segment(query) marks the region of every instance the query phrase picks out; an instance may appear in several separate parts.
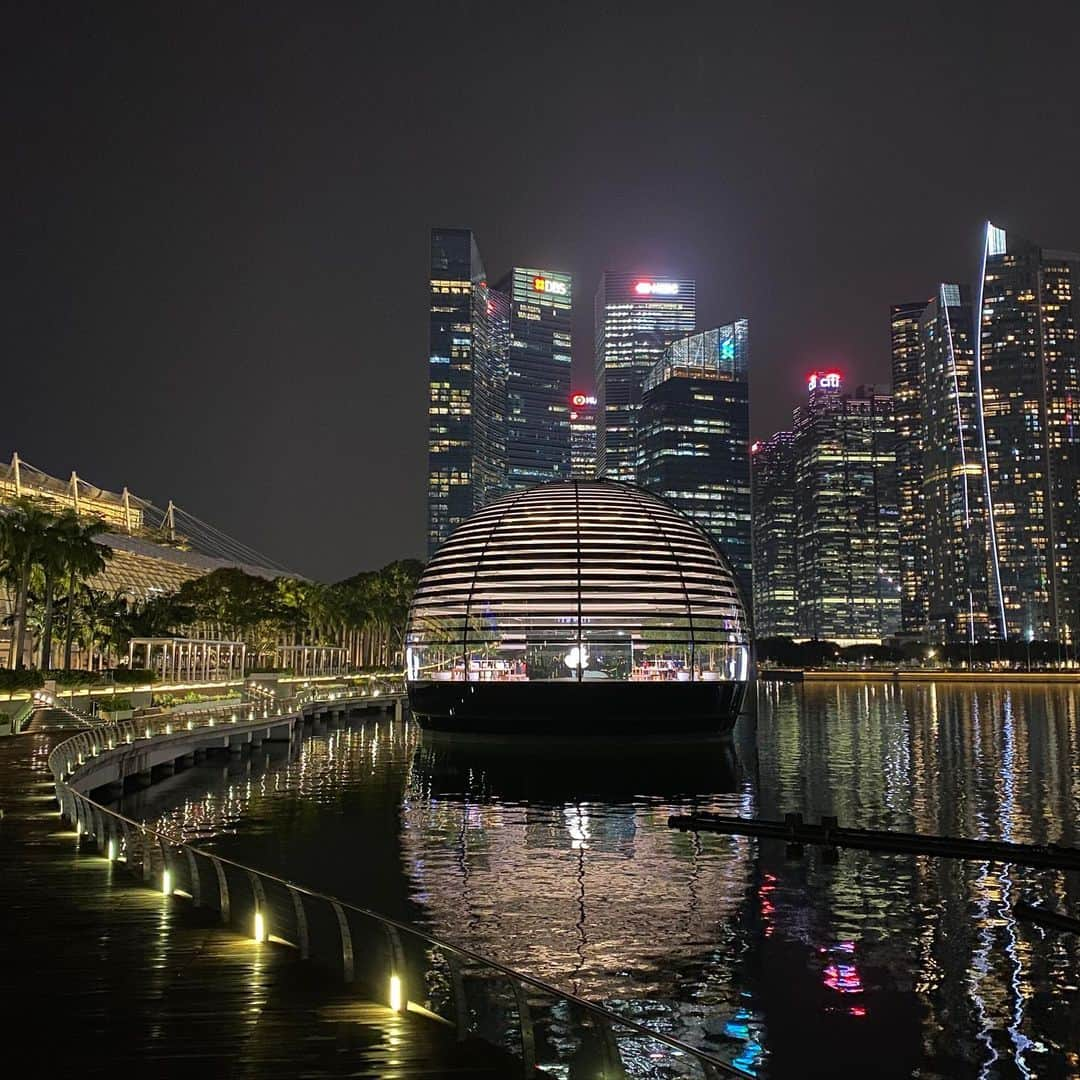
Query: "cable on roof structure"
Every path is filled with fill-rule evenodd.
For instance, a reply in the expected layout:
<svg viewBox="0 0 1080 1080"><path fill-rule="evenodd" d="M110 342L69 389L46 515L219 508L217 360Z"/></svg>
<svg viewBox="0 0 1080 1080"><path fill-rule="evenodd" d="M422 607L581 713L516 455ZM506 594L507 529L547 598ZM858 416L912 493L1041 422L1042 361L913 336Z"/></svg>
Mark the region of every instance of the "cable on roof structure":
<svg viewBox="0 0 1080 1080"><path fill-rule="evenodd" d="M13 453L10 463L0 463L0 509L13 499L24 496L43 499L86 516L100 518L114 534L141 537L163 546L175 543L188 546L200 554L226 562L239 564L285 576L299 576L283 565L170 502L165 509L124 489L119 494L89 483L73 472L67 481L56 478L33 466Z"/></svg>

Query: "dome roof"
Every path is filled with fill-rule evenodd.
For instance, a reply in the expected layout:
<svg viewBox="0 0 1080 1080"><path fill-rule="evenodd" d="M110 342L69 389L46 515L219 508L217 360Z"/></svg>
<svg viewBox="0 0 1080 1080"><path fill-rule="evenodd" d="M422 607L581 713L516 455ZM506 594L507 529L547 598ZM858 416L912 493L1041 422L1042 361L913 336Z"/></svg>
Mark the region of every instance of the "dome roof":
<svg viewBox="0 0 1080 1080"><path fill-rule="evenodd" d="M409 617L410 677L419 678L420 669L443 671L442 678L474 677L446 674L448 666L529 679L578 677L649 678L664 665L680 678L745 678L749 623L731 570L714 541L698 525L658 497L632 486L606 480L569 480L542 485L497 499L461 524L431 559L418 584ZM738 677L731 666L731 656L738 654Z"/></svg>

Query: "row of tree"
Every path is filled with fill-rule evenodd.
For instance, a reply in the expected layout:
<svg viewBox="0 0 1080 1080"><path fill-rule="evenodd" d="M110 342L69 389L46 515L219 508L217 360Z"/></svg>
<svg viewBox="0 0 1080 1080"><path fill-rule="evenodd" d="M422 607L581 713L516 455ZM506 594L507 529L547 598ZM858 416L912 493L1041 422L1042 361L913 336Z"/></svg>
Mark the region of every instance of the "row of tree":
<svg viewBox="0 0 1080 1080"><path fill-rule="evenodd" d="M104 527L98 522L86 522L70 508L54 514L29 499L19 499L7 512L0 514L0 577L13 595L9 604L12 642L9 659L10 667L23 667L27 635L33 621L40 627L39 646L43 666L51 666L54 634L59 610L63 634L63 665L70 669L73 644L79 629L86 625L88 610L99 606L87 582L104 570L111 551L94 540Z"/></svg>
<svg viewBox="0 0 1080 1080"><path fill-rule="evenodd" d="M410 602L423 566L417 559L392 562L378 571L360 573L333 585L282 577L271 580L226 567L186 582L176 593L154 598L133 608L128 614L127 638L163 636L181 629L190 634L220 639L245 641L258 667L271 664L282 646L319 644L343 647L352 667L384 667L401 663L404 629Z"/></svg>
<svg viewBox="0 0 1080 1080"><path fill-rule="evenodd" d="M105 524L79 517L72 509L53 514L32 500L20 499L0 513L0 583L7 589L11 640L9 666L23 668L28 650L39 668L54 668L56 629L63 634L63 669L71 669L73 646L79 644L85 667L107 667L124 656L133 637L202 636L246 642L253 666L272 667L283 645L334 645L345 649L353 667L383 667L400 662L407 611L423 564L404 559L331 585L283 577L272 579L254 576L235 568L223 568L185 582L176 592L143 598L127 590L102 588L111 549L97 540Z"/></svg>
<svg viewBox="0 0 1080 1080"><path fill-rule="evenodd" d="M875 664L879 665L924 664L955 666L1054 666L1071 659L1068 648L1057 642L1035 641L1008 641L946 642L929 645L922 642L905 642L899 645L867 644L843 646L828 640L795 641L789 637L759 638L754 645L758 663L773 663L780 667L803 668L827 667L839 664Z"/></svg>

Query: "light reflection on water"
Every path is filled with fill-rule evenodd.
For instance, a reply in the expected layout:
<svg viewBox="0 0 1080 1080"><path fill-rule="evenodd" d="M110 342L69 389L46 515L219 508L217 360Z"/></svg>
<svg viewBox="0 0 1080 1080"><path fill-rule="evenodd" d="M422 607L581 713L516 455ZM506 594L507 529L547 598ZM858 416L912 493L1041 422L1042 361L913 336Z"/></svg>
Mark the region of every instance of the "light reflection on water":
<svg viewBox="0 0 1080 1080"><path fill-rule="evenodd" d="M1080 1074L1080 948L1076 935L1052 934L1013 919L1010 908L1021 897L1080 913L1077 875L982 863L843 851L831 866L815 850L788 861L782 844L729 836L684 834L667 828L668 815L698 809L778 818L786 811L836 815L843 825L913 829L932 833L1076 844L1080 813L1080 689L835 683L826 685L761 684L756 718L740 720L734 750L714 742L507 744L421 735L413 724L372 721L310 740L297 756L194 769L126 802L128 806L234 857L406 920L751 1067L760 1063L774 1076L800 1076L875 1063L874 1075L1047 1076Z"/></svg>

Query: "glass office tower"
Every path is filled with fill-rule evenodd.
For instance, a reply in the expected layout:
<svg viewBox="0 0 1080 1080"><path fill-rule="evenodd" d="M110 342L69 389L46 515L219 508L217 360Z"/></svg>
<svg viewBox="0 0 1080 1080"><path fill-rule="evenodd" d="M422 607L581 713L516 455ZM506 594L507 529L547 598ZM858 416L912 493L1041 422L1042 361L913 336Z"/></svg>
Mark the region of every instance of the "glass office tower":
<svg viewBox="0 0 1080 1080"><path fill-rule="evenodd" d="M579 392L571 395L569 419L570 423L571 475L573 479L593 479L596 475L596 460L597 426L596 413L597 401L596 396Z"/></svg>
<svg viewBox="0 0 1080 1080"><path fill-rule="evenodd" d="M808 402L794 411L795 461L795 526L799 633L801 637L849 642L875 642L898 632L900 619L898 572L898 507L893 398L870 387L861 387L853 394L844 393L838 371L817 371L808 376Z"/></svg>
<svg viewBox="0 0 1080 1080"><path fill-rule="evenodd" d="M502 491L506 467L505 401L506 351L509 338L509 305L505 298L488 287L483 264L471 230L438 227L431 232L429 341L428 553L432 553L458 524Z"/></svg>
<svg viewBox="0 0 1080 1080"><path fill-rule="evenodd" d="M919 324L919 399L922 488L921 511L924 617L931 641L974 641L988 636L987 549L985 486L973 344L973 308L967 288L943 283L925 308Z"/></svg>
<svg viewBox="0 0 1080 1080"><path fill-rule="evenodd" d="M670 342L693 332L696 324L695 283L691 280L609 272L603 273L595 300L595 379L598 402L597 475L632 482L636 479L636 451L635 428L643 384Z"/></svg>
<svg viewBox="0 0 1080 1080"><path fill-rule="evenodd" d="M509 299L509 341L506 381L506 490L515 490L570 477L569 407L571 359L572 276L556 271L516 267L495 287Z"/></svg>
<svg viewBox="0 0 1080 1080"><path fill-rule="evenodd" d="M673 341L644 380L636 427L637 483L668 501L707 530L730 561L748 604L752 586L750 473L749 458L748 321L744 319Z"/></svg>
<svg viewBox="0 0 1080 1080"><path fill-rule="evenodd" d="M999 632L1007 638L1075 641L1080 630L1079 562L1080 552L1080 341L1080 254L1045 249L987 222L976 304L979 319L975 363L980 385L991 569L991 610Z"/></svg>
<svg viewBox="0 0 1080 1080"><path fill-rule="evenodd" d="M795 535L795 468L793 431L781 431L751 445L753 599L753 619L755 634L758 638L781 636L794 637L798 634Z"/></svg>
<svg viewBox="0 0 1080 1080"><path fill-rule="evenodd" d="M927 621L925 566L926 542L923 503L923 458L920 371L921 355L920 320L928 304L921 302L893 306L890 311L893 392L897 440L896 446L899 510L899 567L901 594L901 629L906 633L924 633Z"/></svg>

